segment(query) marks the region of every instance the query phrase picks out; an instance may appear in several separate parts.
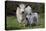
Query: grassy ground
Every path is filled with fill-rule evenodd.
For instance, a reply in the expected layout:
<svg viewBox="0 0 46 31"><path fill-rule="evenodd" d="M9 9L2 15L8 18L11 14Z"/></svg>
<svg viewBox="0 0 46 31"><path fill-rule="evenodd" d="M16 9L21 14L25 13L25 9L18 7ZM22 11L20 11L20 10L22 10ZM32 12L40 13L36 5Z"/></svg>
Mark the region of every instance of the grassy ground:
<svg viewBox="0 0 46 31"><path fill-rule="evenodd" d="M41 14L39 16L39 24L37 26L29 27L24 27L20 24L17 22L17 18L14 16L7 16L6 23L7 24L6 29L26 29L30 28L28 29L33 28L44 28L45 26L44 25L45 19L44 21L44 16L45 15Z"/></svg>

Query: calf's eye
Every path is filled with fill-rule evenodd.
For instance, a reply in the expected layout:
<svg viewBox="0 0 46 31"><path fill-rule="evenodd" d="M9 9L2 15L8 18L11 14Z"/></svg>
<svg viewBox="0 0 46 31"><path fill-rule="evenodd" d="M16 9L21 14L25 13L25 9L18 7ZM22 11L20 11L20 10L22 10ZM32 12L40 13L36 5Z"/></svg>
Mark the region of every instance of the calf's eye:
<svg viewBox="0 0 46 31"><path fill-rule="evenodd" d="M32 13L28 14L31 15L31 14Z"/></svg>

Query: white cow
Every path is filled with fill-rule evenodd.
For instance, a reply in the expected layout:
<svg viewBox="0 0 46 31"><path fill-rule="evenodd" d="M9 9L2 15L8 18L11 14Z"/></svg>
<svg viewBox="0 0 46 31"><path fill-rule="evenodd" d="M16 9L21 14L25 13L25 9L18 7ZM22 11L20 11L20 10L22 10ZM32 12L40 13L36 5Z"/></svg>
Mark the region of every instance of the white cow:
<svg viewBox="0 0 46 31"><path fill-rule="evenodd" d="M25 9L25 5L24 4L20 4L18 8L17 6L17 9L16 14L18 22L21 23L27 24L27 23L24 11Z"/></svg>
<svg viewBox="0 0 46 31"><path fill-rule="evenodd" d="M38 14L36 13L32 13L32 10L30 6L27 6L27 8L25 8L25 12L28 23L31 24L35 23L36 25L38 22Z"/></svg>

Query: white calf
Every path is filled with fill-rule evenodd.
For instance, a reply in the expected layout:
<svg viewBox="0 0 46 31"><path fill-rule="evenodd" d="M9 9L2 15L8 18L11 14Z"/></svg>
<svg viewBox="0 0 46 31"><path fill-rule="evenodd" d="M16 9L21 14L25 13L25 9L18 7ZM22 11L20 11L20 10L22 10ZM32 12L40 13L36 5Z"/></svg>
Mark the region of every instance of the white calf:
<svg viewBox="0 0 46 31"><path fill-rule="evenodd" d="M38 22L38 14L36 13L32 13L32 10L30 6L27 6L27 8L25 8L25 12L28 23L31 24L35 23L36 25Z"/></svg>
<svg viewBox="0 0 46 31"><path fill-rule="evenodd" d="M26 18L28 19L29 23L29 24L33 24L33 23L37 25L38 23L38 14L36 13L32 13L31 15L27 15Z"/></svg>

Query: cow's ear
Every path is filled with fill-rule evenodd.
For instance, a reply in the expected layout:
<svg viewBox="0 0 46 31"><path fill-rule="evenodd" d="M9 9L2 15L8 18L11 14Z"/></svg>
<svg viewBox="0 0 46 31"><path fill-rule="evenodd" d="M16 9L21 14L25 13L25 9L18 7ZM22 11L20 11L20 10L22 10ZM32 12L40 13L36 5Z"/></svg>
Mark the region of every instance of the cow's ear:
<svg viewBox="0 0 46 31"><path fill-rule="evenodd" d="M32 7L31 3L29 6Z"/></svg>
<svg viewBox="0 0 46 31"><path fill-rule="evenodd" d="M32 5L30 4L26 4L26 7L25 8L28 6L32 7Z"/></svg>

